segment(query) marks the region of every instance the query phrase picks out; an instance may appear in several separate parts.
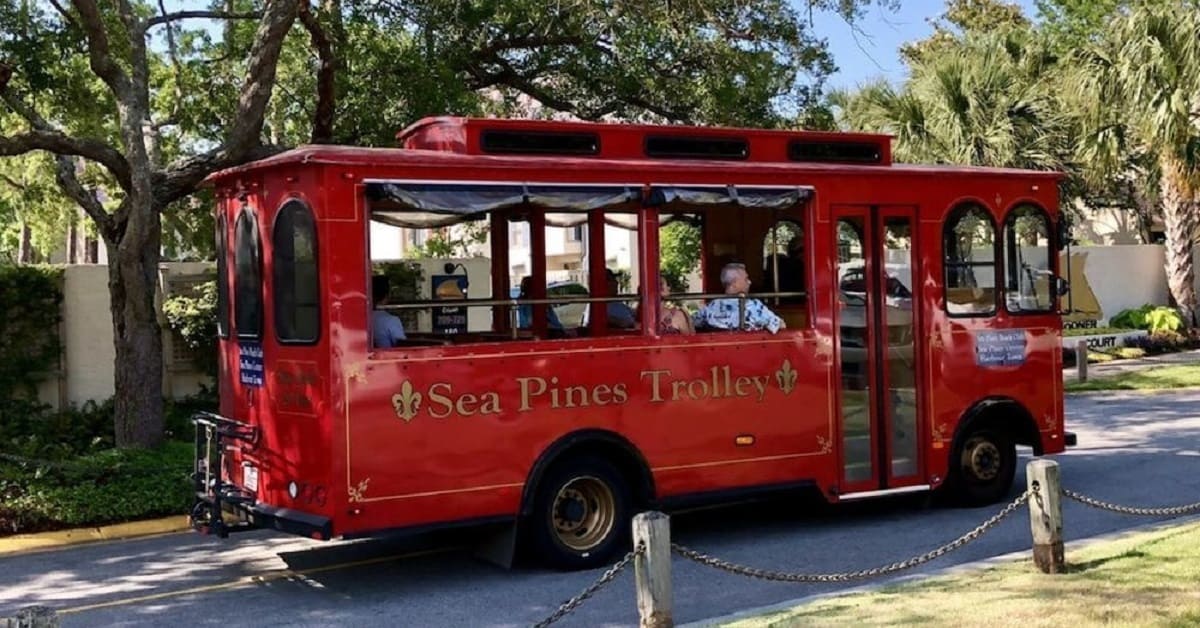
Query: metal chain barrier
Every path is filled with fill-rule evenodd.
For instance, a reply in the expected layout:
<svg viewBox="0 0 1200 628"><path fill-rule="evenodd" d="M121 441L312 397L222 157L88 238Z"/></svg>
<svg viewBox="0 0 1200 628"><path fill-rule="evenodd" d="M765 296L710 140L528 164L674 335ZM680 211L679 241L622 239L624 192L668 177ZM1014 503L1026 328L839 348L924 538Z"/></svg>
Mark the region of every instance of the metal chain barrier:
<svg viewBox="0 0 1200 628"><path fill-rule="evenodd" d="M1144 507L1130 507L1113 504L1092 498L1063 487L1062 491L1063 495L1077 502L1106 511L1129 515L1152 516L1172 516L1200 512L1200 503L1171 507L1150 508Z"/></svg>
<svg viewBox="0 0 1200 628"><path fill-rule="evenodd" d="M627 554L578 595L561 604L555 612L540 622L534 624L534 628L544 628L558 621L573 611L579 606L615 579L617 575L629 565L637 556L645 553L646 549L644 544L639 544L635 549Z"/></svg>
<svg viewBox="0 0 1200 628"><path fill-rule="evenodd" d="M1028 501L1030 492L1026 491L993 516L969 532L946 544L922 555L906 560L879 567L850 572L819 574L789 573L748 567L728 562L672 542L672 549L676 554L704 565L732 573L766 580L799 583L820 583L841 582L874 577L897 572L918 566L959 548L977 539Z"/></svg>

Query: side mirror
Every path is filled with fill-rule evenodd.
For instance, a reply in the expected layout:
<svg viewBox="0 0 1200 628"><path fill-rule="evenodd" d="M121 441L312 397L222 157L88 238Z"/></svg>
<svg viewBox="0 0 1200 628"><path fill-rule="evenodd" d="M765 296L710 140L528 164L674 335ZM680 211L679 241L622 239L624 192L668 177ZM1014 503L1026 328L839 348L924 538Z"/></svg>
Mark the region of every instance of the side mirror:
<svg viewBox="0 0 1200 628"><path fill-rule="evenodd" d="M1059 216L1056 227L1056 244L1059 251L1069 248L1071 241L1069 218L1064 214Z"/></svg>
<svg viewBox="0 0 1200 628"><path fill-rule="evenodd" d="M1070 292L1070 285L1069 281L1060 277L1054 277L1055 285L1055 289L1054 289L1056 296L1060 297L1065 296Z"/></svg>

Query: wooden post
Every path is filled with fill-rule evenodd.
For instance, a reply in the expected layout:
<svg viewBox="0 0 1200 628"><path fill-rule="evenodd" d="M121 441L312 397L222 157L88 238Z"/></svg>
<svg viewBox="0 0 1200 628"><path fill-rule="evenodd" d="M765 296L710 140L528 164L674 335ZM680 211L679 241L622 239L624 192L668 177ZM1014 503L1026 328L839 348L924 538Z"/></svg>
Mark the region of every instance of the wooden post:
<svg viewBox="0 0 1200 628"><path fill-rule="evenodd" d="M660 512L652 511L636 515L633 520L633 540L635 547L640 543L644 543L646 551L634 559L638 609L640 620L639 628L673 628L671 570L670 521L668 516Z"/></svg>
<svg viewBox="0 0 1200 628"><path fill-rule="evenodd" d="M7 619L0 618L0 626L7 628L57 628L60 624L59 618L53 609L43 606L32 606L20 610L15 617Z"/></svg>
<svg viewBox="0 0 1200 628"><path fill-rule="evenodd" d="M1055 461L1038 458L1027 463L1027 484L1030 491L1029 508L1033 545L1033 556L1035 564L1043 573L1056 574L1065 572L1065 565L1063 539L1063 522L1061 504L1061 488L1059 466Z"/></svg>
<svg viewBox="0 0 1200 628"><path fill-rule="evenodd" d="M1086 341L1081 340L1077 342L1075 350L1076 356L1076 363L1078 375L1078 381L1082 382L1086 382L1088 378L1088 349Z"/></svg>

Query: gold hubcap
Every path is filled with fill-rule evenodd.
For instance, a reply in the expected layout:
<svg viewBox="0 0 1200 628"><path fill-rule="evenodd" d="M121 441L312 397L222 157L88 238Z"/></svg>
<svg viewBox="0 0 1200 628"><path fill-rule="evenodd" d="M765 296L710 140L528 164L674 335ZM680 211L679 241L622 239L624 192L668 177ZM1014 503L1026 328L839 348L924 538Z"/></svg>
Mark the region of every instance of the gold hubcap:
<svg viewBox="0 0 1200 628"><path fill-rule="evenodd" d="M612 491L603 481L590 476L574 478L561 488L554 499L551 515L558 538L565 545L575 551L587 551L599 545L610 533L615 523L616 511L616 501Z"/></svg>
<svg viewBox="0 0 1200 628"><path fill-rule="evenodd" d="M994 479L999 475L1002 462L1002 456L997 446L988 440L977 437L970 439L964 448L963 459L963 466L967 468L975 478L981 481L989 481Z"/></svg>

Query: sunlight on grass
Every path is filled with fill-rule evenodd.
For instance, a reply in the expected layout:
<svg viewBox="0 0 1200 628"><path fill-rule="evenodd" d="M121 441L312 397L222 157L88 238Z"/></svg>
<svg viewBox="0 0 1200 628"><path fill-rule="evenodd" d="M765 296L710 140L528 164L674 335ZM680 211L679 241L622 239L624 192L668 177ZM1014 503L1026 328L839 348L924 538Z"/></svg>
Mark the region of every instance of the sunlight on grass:
<svg viewBox="0 0 1200 628"><path fill-rule="evenodd" d="M1110 377L1097 378L1085 382L1071 381L1066 384L1066 391L1071 392L1107 390L1138 390L1200 387L1200 365L1180 365L1155 368L1142 371L1125 373Z"/></svg>
<svg viewBox="0 0 1200 628"><path fill-rule="evenodd" d="M1195 626L1200 616L1200 523L1142 534L1067 553L1069 574L1052 576L1039 573L1029 560L967 574L937 578L918 583L885 587L873 592L841 596L726 625L739 628L788 628L796 626L886 626L909 625L957 627L963 625L1034 626Z"/></svg>

